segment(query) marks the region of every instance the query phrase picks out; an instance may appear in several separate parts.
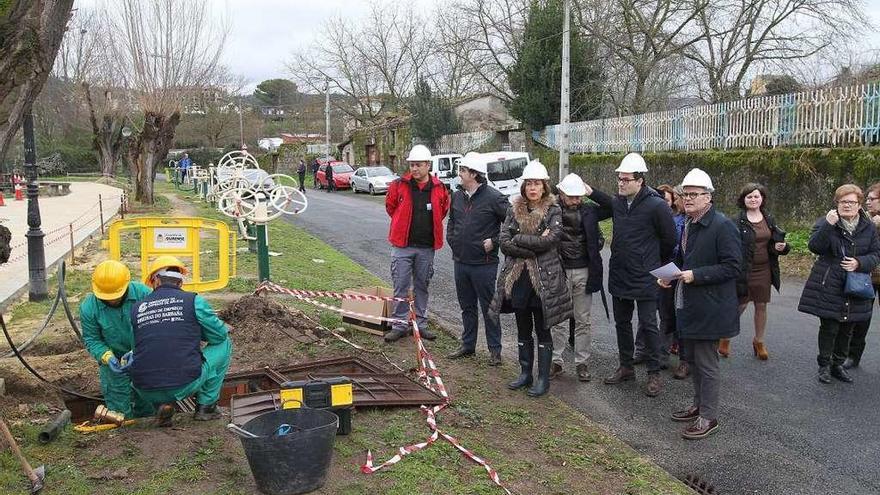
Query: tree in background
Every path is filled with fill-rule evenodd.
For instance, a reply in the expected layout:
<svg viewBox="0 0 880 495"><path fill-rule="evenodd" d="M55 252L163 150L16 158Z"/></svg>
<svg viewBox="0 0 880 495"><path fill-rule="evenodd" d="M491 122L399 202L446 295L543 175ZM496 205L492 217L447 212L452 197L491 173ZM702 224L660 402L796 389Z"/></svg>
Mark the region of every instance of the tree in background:
<svg viewBox="0 0 880 495"><path fill-rule="evenodd" d="M26 114L30 112L34 101L48 78L58 52L73 5L73 0L45 0L40 2L25 0L0 0L0 161L2 161Z"/></svg>
<svg viewBox="0 0 880 495"><path fill-rule="evenodd" d="M516 62L510 69L507 82L514 96L509 106L512 115L534 129L540 129L547 125L558 123L560 114L562 50L563 5L561 0L532 0ZM576 24L572 22L570 33L570 55L571 121L586 120L599 116L601 111L602 75L594 45L580 36Z"/></svg>
<svg viewBox="0 0 880 495"><path fill-rule="evenodd" d="M438 139L445 134L453 134L459 132L460 124L449 102L433 92L426 79L419 79L413 95L409 100L407 107L412 116L411 125L413 136L422 140L427 143L429 147L434 147Z"/></svg>
<svg viewBox="0 0 880 495"><path fill-rule="evenodd" d="M262 105L277 107L284 107L297 105L301 100L297 85L293 82L287 79L269 79L261 82L255 89L253 95Z"/></svg>

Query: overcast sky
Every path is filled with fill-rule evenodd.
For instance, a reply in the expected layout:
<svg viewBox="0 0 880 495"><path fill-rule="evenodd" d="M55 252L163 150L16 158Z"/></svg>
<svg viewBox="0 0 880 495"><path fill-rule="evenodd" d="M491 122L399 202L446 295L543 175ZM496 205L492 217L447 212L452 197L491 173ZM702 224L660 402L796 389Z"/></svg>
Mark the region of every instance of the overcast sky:
<svg viewBox="0 0 880 495"><path fill-rule="evenodd" d="M294 49L307 46L321 36L320 27L324 19L341 15L354 18L364 15L369 10L369 3L364 0L211 0L219 11L226 10L232 22L232 30L228 36L222 62L235 73L242 75L249 81L248 90L252 90L255 85L265 79L290 77L286 66ZM876 25L880 27L880 0L865 0L866 11ZM409 0L407 4L413 4L419 11L430 12L433 6L442 0ZM880 49L880 33L874 33L866 37L865 45ZM101 0L76 0L75 6L92 7Z"/></svg>

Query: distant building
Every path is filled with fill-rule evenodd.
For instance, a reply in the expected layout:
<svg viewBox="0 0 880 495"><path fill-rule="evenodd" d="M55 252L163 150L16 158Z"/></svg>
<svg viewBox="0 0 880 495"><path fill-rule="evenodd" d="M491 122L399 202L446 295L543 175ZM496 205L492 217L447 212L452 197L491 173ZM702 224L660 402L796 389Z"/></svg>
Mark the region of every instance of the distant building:
<svg viewBox="0 0 880 495"><path fill-rule="evenodd" d="M506 129L515 129L521 127L521 122L512 117L501 99L493 95L487 93L473 96L463 99L453 104L453 110L461 125L461 132L470 132Z"/></svg>
<svg viewBox="0 0 880 495"><path fill-rule="evenodd" d="M325 144L325 134L315 133L280 133L280 137L283 141L284 144Z"/></svg>

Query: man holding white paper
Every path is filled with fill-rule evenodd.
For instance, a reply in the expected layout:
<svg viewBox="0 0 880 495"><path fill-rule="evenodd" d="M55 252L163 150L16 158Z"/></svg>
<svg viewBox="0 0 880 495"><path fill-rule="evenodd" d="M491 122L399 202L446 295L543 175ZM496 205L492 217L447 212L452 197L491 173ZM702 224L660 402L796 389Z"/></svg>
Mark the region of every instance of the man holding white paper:
<svg viewBox="0 0 880 495"><path fill-rule="evenodd" d="M617 169L618 191L610 206L600 209L600 219L613 217L613 230L608 286L612 299L619 354L619 366L615 373L603 379L605 384L614 385L635 379L633 360L635 342L632 323L633 312L637 309L639 332L645 333L648 355L647 363L648 379L645 394L655 398L662 390L663 384L661 376L660 351L661 342L658 328L657 307L658 288L656 278L649 272L670 261L677 239L676 230L671 210L659 193L646 185L644 175L648 171L644 160L637 152L626 155Z"/></svg>

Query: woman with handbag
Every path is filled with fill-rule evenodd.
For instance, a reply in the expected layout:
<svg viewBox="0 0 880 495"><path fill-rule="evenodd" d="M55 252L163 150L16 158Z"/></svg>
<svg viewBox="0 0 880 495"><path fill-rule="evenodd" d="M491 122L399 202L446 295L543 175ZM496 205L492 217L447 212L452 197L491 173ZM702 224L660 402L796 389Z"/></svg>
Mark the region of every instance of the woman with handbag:
<svg viewBox="0 0 880 495"><path fill-rule="evenodd" d="M754 326L753 353L759 360L768 360L769 356L764 341L767 318L767 306L771 298L771 287L780 288L780 279L779 256L787 254L791 249L785 241L785 232L781 230L767 210L768 191L765 186L757 183L749 183L744 186L740 193L737 203L740 209L738 224L741 242L743 264L737 284L737 292L739 299L739 310L740 316L751 301L754 306ZM728 357L730 352L730 339L722 339L719 346L719 354L724 357Z"/></svg>
<svg viewBox="0 0 880 495"><path fill-rule="evenodd" d="M869 274L880 261L880 242L873 224L861 207L863 199L863 192L857 185L846 184L837 188L834 198L837 207L818 220L813 228L808 246L810 251L819 256L814 264L801 296L798 310L819 317L820 321L818 339L818 380L822 383L829 384L832 377L850 384L852 379L842 365L847 357L852 330L857 323L870 320L874 294Z"/></svg>

